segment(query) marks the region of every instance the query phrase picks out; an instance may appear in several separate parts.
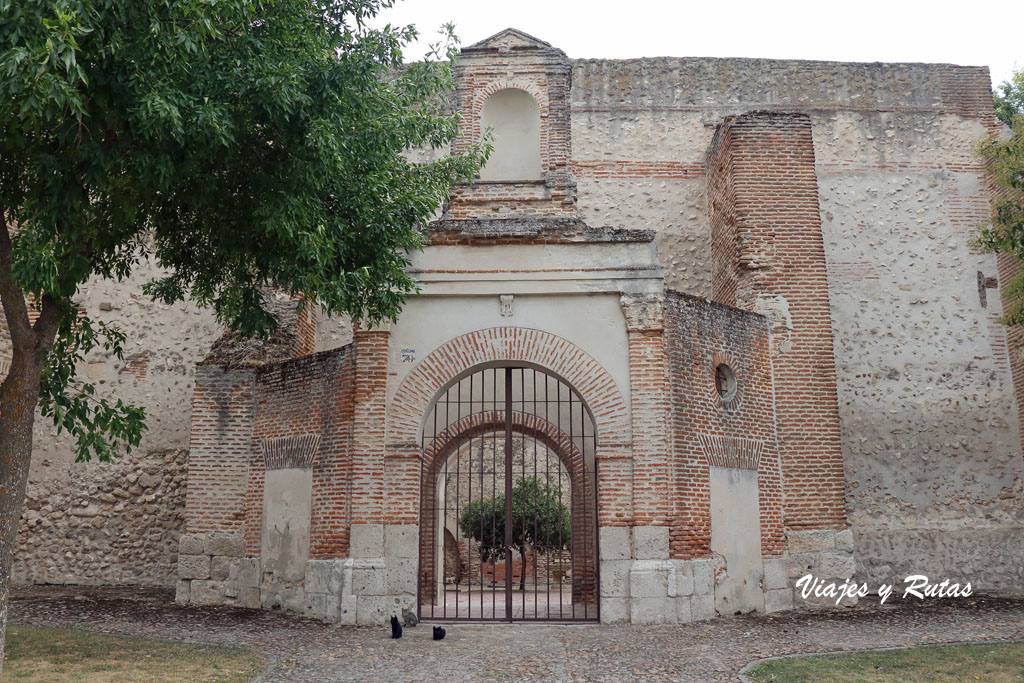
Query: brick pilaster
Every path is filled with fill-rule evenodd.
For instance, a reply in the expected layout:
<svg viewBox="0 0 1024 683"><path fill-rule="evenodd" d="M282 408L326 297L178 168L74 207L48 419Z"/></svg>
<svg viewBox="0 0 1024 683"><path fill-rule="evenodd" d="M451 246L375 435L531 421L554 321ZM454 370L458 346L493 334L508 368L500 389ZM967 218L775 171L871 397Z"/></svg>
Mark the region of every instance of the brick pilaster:
<svg viewBox="0 0 1024 683"><path fill-rule="evenodd" d="M664 301L659 297L624 295L621 300L627 326L632 410L633 458L632 467L634 524L640 526L666 526L670 523L672 486L669 464L669 411L670 405L667 357L664 336Z"/></svg>
<svg viewBox="0 0 1024 683"><path fill-rule="evenodd" d="M706 158L712 230L713 292L717 301L750 310L779 305L787 309L786 327L774 329L773 354L778 432L785 499L785 523L792 528L842 528L846 525L843 471L832 334L811 122L806 114L756 112L726 119L716 132Z"/></svg>
<svg viewBox="0 0 1024 683"><path fill-rule="evenodd" d="M384 522L385 458L386 452L385 437L388 354L390 331L377 329L357 329L354 334L355 358L354 362L352 448L352 465L350 481L352 496L351 511L353 524L380 524Z"/></svg>

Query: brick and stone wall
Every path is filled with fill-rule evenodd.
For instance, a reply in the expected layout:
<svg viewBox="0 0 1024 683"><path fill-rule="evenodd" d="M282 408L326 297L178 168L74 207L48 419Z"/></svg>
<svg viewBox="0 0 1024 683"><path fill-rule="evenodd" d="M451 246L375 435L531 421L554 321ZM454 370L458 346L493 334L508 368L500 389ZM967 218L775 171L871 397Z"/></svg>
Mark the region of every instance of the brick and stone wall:
<svg viewBox="0 0 1024 683"><path fill-rule="evenodd" d="M861 576L876 582L914 571L977 577L980 591L1019 591L1024 538L1024 463L1020 455L1021 390L1020 339L998 324L1000 289L990 288L982 306L976 273L1005 282L1006 267L966 246L971 229L987 215L988 185L972 147L993 126L988 69L927 64L855 64L745 59L662 58L635 60L568 60L568 75L551 82L566 92L568 169L562 195L575 194L577 214L593 226L654 230L667 286L698 296L713 296L713 216L704 157L724 118L762 110L806 115L810 122L827 285L845 485L845 513L857 545ZM128 332L126 362L96 354L82 370L105 396L120 396L148 408L151 426L136 457L107 466L75 462L71 442L38 420L25 520L14 570L20 581L174 582L175 561L171 540L181 531L183 494L161 496L169 511L156 517L124 513L130 505L146 506L145 494L107 503L106 482L158 468L175 481L183 477L177 454L188 448L190 403L196 366L221 333L209 312L155 304L141 295L139 285L160 272L147 262L125 283L90 282L81 298L88 311ZM162 538L143 554L107 553L105 540L96 539L90 575L51 540L97 534L92 518L60 513L59 505L95 505L98 517L120 519L116 536ZM344 321L319 321L315 349L332 348L350 342L351 329ZM805 546L845 549L852 541L838 528L809 530ZM609 459L601 475L616 470L626 478L631 459ZM785 326L787 311L777 299L763 311ZM611 515L619 521L633 514L630 499ZM4 331L0 327L0 377L4 372ZM555 211L563 199L532 203ZM69 504L66 491L92 491ZM335 553L347 542L340 537L328 544Z"/></svg>

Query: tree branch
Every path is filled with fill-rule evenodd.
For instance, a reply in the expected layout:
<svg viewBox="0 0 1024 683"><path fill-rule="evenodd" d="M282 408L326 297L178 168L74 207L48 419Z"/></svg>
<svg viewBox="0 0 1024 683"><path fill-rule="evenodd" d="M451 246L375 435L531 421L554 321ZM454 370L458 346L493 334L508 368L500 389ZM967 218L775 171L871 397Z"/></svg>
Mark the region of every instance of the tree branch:
<svg viewBox="0 0 1024 683"><path fill-rule="evenodd" d="M37 340L29 320L28 309L23 293L12 278L11 237L5 211L0 206L0 298L14 349L22 351L32 348Z"/></svg>

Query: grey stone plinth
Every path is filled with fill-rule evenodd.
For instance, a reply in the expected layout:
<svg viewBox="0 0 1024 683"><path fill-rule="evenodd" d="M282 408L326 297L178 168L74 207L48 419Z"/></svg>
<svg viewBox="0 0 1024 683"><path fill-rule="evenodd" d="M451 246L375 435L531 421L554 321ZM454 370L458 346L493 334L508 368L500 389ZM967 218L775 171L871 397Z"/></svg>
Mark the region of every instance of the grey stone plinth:
<svg viewBox="0 0 1024 683"><path fill-rule="evenodd" d="M639 560L664 560L669 558L669 527L655 526L638 526L633 528L633 543L634 557Z"/></svg>
<svg viewBox="0 0 1024 683"><path fill-rule="evenodd" d="M388 558L387 563L385 585L385 594L390 595L411 594L416 592L417 560L413 559L394 559Z"/></svg>
<svg viewBox="0 0 1024 683"><path fill-rule="evenodd" d="M350 555L354 558L380 558L384 556L384 525L378 524L353 524L351 529L350 544Z"/></svg>
<svg viewBox="0 0 1024 683"><path fill-rule="evenodd" d="M627 560L631 558L632 544L629 527L600 527L599 533L600 560L605 561Z"/></svg>
<svg viewBox="0 0 1024 683"><path fill-rule="evenodd" d="M208 579L210 575L210 557L206 555L178 555L178 574L180 579Z"/></svg>
<svg viewBox="0 0 1024 683"><path fill-rule="evenodd" d="M674 593L675 587L674 569L669 561L645 560L639 560L634 562L630 570L630 598L634 601L640 598L657 598L663 600L668 597L670 582Z"/></svg>
<svg viewBox="0 0 1024 683"><path fill-rule="evenodd" d="M675 601L662 598L644 598L630 597L630 619L633 624L654 624L675 623L677 619Z"/></svg>
<svg viewBox="0 0 1024 683"><path fill-rule="evenodd" d="M783 588L774 590L766 590L764 594L765 610L768 613L793 609L793 591L788 588Z"/></svg>
<svg viewBox="0 0 1024 683"><path fill-rule="evenodd" d="M693 595L690 602L693 621L700 621L710 619L715 616L715 612L714 599L713 595Z"/></svg>
<svg viewBox="0 0 1024 683"><path fill-rule="evenodd" d="M243 538L239 535L229 534L211 533L206 535L204 545L204 553L212 556L245 557L245 543Z"/></svg>
<svg viewBox="0 0 1024 683"><path fill-rule="evenodd" d="M784 589L789 589L789 577L785 560L778 558L765 558L763 562L764 575L763 580L763 587L765 591Z"/></svg>
<svg viewBox="0 0 1024 683"><path fill-rule="evenodd" d="M687 596L688 597L678 597L674 599L674 601L676 612L676 623L688 623L694 620L693 619L691 604L691 598Z"/></svg>
<svg viewBox="0 0 1024 683"><path fill-rule="evenodd" d="M600 593L602 600L602 611L605 598L624 598L629 596L629 577L632 561L627 559L625 560L602 561L600 567Z"/></svg>
<svg viewBox="0 0 1024 683"><path fill-rule="evenodd" d="M683 560L673 562L675 570L675 595L680 596L688 596L693 594L694 590L694 580L692 562Z"/></svg>
<svg viewBox="0 0 1024 683"><path fill-rule="evenodd" d="M419 528L415 525L385 525L384 530L384 557L393 558L414 559L419 557Z"/></svg>
<svg viewBox="0 0 1024 683"><path fill-rule="evenodd" d="M693 575L693 593L696 595L709 595L713 593L714 587L714 575L712 561L708 559L691 560L691 564ZM699 618L695 616L695 619Z"/></svg>
<svg viewBox="0 0 1024 683"><path fill-rule="evenodd" d="M204 553L204 540L201 535L193 534L183 534L179 540L179 554L194 555L199 555Z"/></svg>
<svg viewBox="0 0 1024 683"><path fill-rule="evenodd" d="M180 580L176 582L175 602L179 604L188 604L190 601L190 587L191 581L187 580Z"/></svg>
<svg viewBox="0 0 1024 683"><path fill-rule="evenodd" d="M839 550L849 552L853 552L855 548L852 530L846 529L836 533L835 541L836 549Z"/></svg>
<svg viewBox="0 0 1024 683"><path fill-rule="evenodd" d="M224 556L211 557L210 564L210 578L216 580L227 580L229 577L231 560L236 558L231 558Z"/></svg>
<svg viewBox="0 0 1024 683"><path fill-rule="evenodd" d="M855 570L855 563L854 558L850 554L838 552L825 552L820 555L818 563L818 578L838 578L843 579L851 577Z"/></svg>
<svg viewBox="0 0 1024 683"><path fill-rule="evenodd" d="M601 622L607 624L615 624L628 623L630 619L630 609L629 605L630 601L628 598L601 598L600 613Z"/></svg>
<svg viewBox="0 0 1024 683"><path fill-rule="evenodd" d="M225 596L225 587L223 582L210 580L196 580L192 582L191 589L190 603L197 605L214 605L223 604Z"/></svg>
<svg viewBox="0 0 1024 683"><path fill-rule="evenodd" d="M352 567L352 594L359 596L380 596L385 594L386 567L384 560L355 560ZM361 621L358 623L367 623Z"/></svg>
<svg viewBox="0 0 1024 683"><path fill-rule="evenodd" d="M791 531L787 532L787 539L790 552L795 553L809 552L827 550L835 548L836 540L836 532L833 530L806 530L802 531Z"/></svg>

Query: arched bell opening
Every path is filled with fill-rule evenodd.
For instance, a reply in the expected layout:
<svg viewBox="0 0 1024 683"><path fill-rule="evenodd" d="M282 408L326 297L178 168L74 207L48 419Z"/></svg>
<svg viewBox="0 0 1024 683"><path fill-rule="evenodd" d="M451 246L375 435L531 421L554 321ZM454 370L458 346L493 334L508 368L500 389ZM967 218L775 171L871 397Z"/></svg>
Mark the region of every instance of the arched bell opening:
<svg viewBox="0 0 1024 683"><path fill-rule="evenodd" d="M451 620L515 621L519 620L598 621L598 572L594 420L581 397L569 384L539 368L518 367L480 367L453 381L439 394L423 424L419 596L421 617Z"/></svg>

